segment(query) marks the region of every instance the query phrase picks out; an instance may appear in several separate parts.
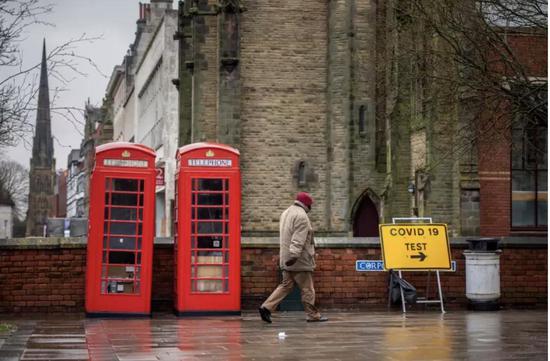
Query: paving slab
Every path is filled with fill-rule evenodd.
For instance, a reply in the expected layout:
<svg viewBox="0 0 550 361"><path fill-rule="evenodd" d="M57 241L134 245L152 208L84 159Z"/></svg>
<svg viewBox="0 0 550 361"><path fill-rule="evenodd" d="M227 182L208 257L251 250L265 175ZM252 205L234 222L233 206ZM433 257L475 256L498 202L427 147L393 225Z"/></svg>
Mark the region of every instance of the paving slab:
<svg viewBox="0 0 550 361"><path fill-rule="evenodd" d="M255 312L246 312L240 317L220 317L178 318L170 314L156 314L150 319L91 319L59 316L29 319L23 319L0 315L0 322L7 322L17 327L8 335L0 335L0 361L15 360L96 360L100 361L219 360L420 360L548 360L547 312L543 310L506 310L494 312L451 311L445 314L434 312L410 312L405 315L400 312L328 312L329 321L324 323L306 323L303 312L274 313L272 324L263 323Z"/></svg>

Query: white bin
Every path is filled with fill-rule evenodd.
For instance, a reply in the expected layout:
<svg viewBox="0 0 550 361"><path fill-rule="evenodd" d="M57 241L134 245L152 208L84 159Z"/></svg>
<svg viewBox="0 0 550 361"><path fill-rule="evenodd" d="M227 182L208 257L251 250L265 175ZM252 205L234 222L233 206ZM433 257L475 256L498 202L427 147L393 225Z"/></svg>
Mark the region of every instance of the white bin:
<svg viewBox="0 0 550 361"><path fill-rule="evenodd" d="M466 261L466 297L471 301L475 303L480 303L496 301L500 298L500 257L501 251L499 250L492 252L482 252L466 250L464 254Z"/></svg>

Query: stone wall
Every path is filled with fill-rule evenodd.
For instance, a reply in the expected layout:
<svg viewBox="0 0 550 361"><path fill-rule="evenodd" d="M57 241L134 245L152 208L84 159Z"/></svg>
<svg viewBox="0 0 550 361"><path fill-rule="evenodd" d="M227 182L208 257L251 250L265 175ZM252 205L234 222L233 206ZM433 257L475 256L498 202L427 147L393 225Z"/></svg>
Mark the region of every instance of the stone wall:
<svg viewBox="0 0 550 361"><path fill-rule="evenodd" d="M326 103L327 75L327 21L328 11L326 2L317 0L272 2L265 0L247 2L247 11L242 14L241 22L241 130L242 138L240 147L242 174L242 208L243 232L278 232L278 219L282 211L289 205L298 189L311 192L316 204L312 212L312 220L316 229L326 231L327 187L327 149L326 145L327 107ZM299 187L293 175L294 168L299 161L304 161L309 174L306 185ZM340 165L346 167L347 162Z"/></svg>
<svg viewBox="0 0 550 361"><path fill-rule="evenodd" d="M84 242L58 242L46 239L42 241L27 241L22 244L6 243L0 244L0 313L65 312L84 312L86 251ZM318 265L315 276L317 298L319 306L324 309L366 309L386 307L388 272L355 272L355 260L381 260L380 250L377 239L349 239L347 243L321 242L318 251ZM501 303L506 307L526 307L547 306L547 263L546 244L544 240L528 243L529 239L515 240L504 240L501 262ZM278 245L274 242L260 242L243 240L242 253L242 309L255 309L277 285L279 280L278 261ZM152 293L153 311L170 310L172 305L173 279L173 256L171 244L156 244L155 249ZM464 241L456 241L452 248L452 257L457 263L457 272L442 272L441 277L446 307L465 307L465 268L463 255ZM426 282L426 274L418 272L412 273L407 272L404 276L422 291ZM430 289L435 290L433 283Z"/></svg>

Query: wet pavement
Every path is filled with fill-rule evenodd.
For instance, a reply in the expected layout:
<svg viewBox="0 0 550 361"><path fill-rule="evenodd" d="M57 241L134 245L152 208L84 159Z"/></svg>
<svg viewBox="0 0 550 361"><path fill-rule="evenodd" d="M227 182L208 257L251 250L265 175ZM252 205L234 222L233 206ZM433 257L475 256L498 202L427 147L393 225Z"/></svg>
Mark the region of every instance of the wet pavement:
<svg viewBox="0 0 550 361"><path fill-rule="evenodd" d="M169 314L156 314L151 319L87 319L64 315L46 319L10 319L0 314L0 323L6 322L17 327L13 332L0 332L0 360L178 360L422 360L547 360L547 311L518 310L514 311L482 312L451 311L443 315L437 312L411 312L404 316L399 311L381 312L326 313L330 320L325 323L306 323L303 312L274 313L273 324L264 324L256 313L247 312L240 317L177 318Z"/></svg>

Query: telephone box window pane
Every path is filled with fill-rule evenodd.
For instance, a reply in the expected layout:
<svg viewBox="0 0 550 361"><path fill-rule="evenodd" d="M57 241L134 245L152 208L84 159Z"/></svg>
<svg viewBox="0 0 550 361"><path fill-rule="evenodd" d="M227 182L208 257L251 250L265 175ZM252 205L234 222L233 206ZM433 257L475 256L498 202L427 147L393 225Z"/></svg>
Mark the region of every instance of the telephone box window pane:
<svg viewBox="0 0 550 361"><path fill-rule="evenodd" d="M142 219L141 215L142 211L140 209L139 219L138 216L138 209L136 208L111 208L111 212L110 219L114 220L140 220ZM106 219L109 219L109 218L106 213Z"/></svg>
<svg viewBox="0 0 550 361"><path fill-rule="evenodd" d="M136 257L134 252L109 252L109 262L107 263L114 264L135 264Z"/></svg>
<svg viewBox="0 0 550 361"><path fill-rule="evenodd" d="M217 234L222 233L222 228L223 230L222 223L220 222L198 222L197 225L197 233L200 234Z"/></svg>
<svg viewBox="0 0 550 361"><path fill-rule="evenodd" d="M133 281L116 281L112 280L108 282L107 289L107 293L116 293L121 294L119 293L129 294L136 293L134 289L134 285Z"/></svg>
<svg viewBox="0 0 550 361"><path fill-rule="evenodd" d="M125 206L134 206L136 205L138 201L137 202L138 195L136 194L122 194L112 193L111 196L111 203L112 205ZM107 194L106 197L108 196Z"/></svg>
<svg viewBox="0 0 550 361"><path fill-rule="evenodd" d="M109 190L120 191L138 191L138 180L136 179L113 179L113 189L109 189Z"/></svg>
<svg viewBox="0 0 550 361"><path fill-rule="evenodd" d="M222 252L216 251L199 251L198 254L196 263L199 264L212 264L222 263Z"/></svg>
<svg viewBox="0 0 550 361"><path fill-rule="evenodd" d="M219 292L223 292L223 287L222 280L196 280L196 291L201 292L212 292L216 293Z"/></svg>
<svg viewBox="0 0 550 361"><path fill-rule="evenodd" d="M198 208L198 213L196 218L199 219L223 219L223 208Z"/></svg>
<svg viewBox="0 0 550 361"><path fill-rule="evenodd" d="M138 245L137 249L140 250L141 250L142 246L142 241L141 237L138 237Z"/></svg>
<svg viewBox="0 0 550 361"><path fill-rule="evenodd" d="M198 194L198 205L223 205L223 194Z"/></svg>
<svg viewBox="0 0 550 361"><path fill-rule="evenodd" d="M223 189L223 180L221 179L199 179L199 185L198 190L211 191L222 191Z"/></svg>
<svg viewBox="0 0 550 361"><path fill-rule="evenodd" d="M111 249L119 249L134 250L136 245L136 241L134 237L111 237L109 244Z"/></svg>
<svg viewBox="0 0 550 361"><path fill-rule="evenodd" d="M199 236L198 239L198 248L222 248L223 244L222 243L222 237L220 236Z"/></svg>
<svg viewBox="0 0 550 361"><path fill-rule="evenodd" d="M132 279L132 281L134 277L135 267L133 266L114 266L112 264L109 268L108 274L108 278L113 279Z"/></svg>
<svg viewBox="0 0 550 361"><path fill-rule="evenodd" d="M221 278L223 274L223 266L204 265L206 266L198 266L197 271L197 278Z"/></svg>
<svg viewBox="0 0 550 361"><path fill-rule="evenodd" d="M138 223L132 222L110 222L110 231L109 233L113 235L134 235L138 229ZM105 222L106 224L109 222Z"/></svg>

